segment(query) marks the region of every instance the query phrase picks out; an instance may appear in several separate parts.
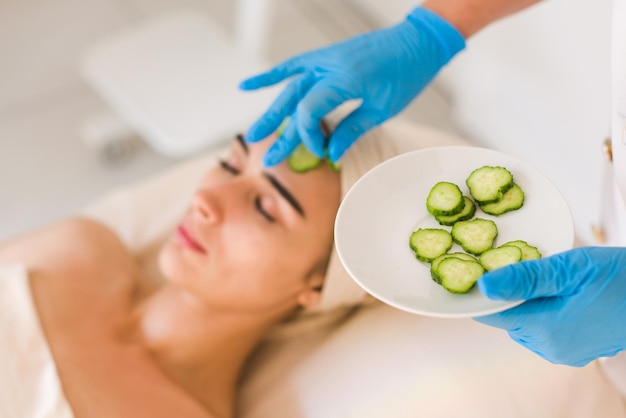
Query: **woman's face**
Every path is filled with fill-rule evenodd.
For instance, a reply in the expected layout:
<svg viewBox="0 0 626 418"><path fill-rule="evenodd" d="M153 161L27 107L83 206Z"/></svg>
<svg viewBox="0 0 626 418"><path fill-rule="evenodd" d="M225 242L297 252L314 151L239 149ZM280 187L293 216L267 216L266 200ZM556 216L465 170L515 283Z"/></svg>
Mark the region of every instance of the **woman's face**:
<svg viewBox="0 0 626 418"><path fill-rule="evenodd" d="M285 163L269 168L262 167L261 158L275 138L270 138L255 144L247 144L239 137L233 143L229 154L205 175L194 195L189 209L171 238L161 252L159 263L164 274L169 281L182 287L210 306L247 311L258 311L270 308L291 308L304 300L301 295L321 286L332 244L333 224L340 200L340 175L323 163L317 169L304 173L293 172Z"/></svg>

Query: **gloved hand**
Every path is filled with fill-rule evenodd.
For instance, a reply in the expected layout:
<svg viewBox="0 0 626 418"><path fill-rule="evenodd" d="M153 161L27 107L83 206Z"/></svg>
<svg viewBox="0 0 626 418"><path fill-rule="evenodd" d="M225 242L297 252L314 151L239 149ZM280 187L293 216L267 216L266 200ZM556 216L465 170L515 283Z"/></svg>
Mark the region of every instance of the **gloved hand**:
<svg viewBox="0 0 626 418"><path fill-rule="evenodd" d="M339 124L328 141L327 150L329 159L335 163L359 136L400 112L414 99L448 61L465 46L465 41L459 32L442 18L426 9L418 7L409 14L406 20L394 26L355 37L334 45L293 57L266 72L244 80L239 87L244 90L252 90L276 84L293 75L298 75L286 87L260 119L251 126L246 136L247 142L255 142L267 137L277 129L285 117L292 116L282 135L267 152L264 163L269 166L277 164L284 159L294 150L301 140L310 151L321 158L325 157L326 140L320 130L320 121L324 116L343 103L349 100L362 100L360 106Z"/></svg>
<svg viewBox="0 0 626 418"><path fill-rule="evenodd" d="M626 248L594 247L579 248L541 259L513 264L485 274L478 282L479 290L491 299L510 300L526 300L523 304L496 314L475 318L479 322L507 330L510 336L517 342L553 363L582 366L597 358L612 356L626 348Z"/></svg>

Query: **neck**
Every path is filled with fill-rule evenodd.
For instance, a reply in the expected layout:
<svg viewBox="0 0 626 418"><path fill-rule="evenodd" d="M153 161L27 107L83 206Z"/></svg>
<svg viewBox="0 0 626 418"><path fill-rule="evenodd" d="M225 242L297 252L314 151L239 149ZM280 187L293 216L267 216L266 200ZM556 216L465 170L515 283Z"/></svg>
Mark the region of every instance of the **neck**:
<svg viewBox="0 0 626 418"><path fill-rule="evenodd" d="M220 417L232 415L235 390L239 375L246 360L272 325L279 319L281 315L271 314L247 314L209 308L197 301L194 296L178 286L165 285L137 306L135 318L136 330L139 338L157 363L169 377Z"/></svg>

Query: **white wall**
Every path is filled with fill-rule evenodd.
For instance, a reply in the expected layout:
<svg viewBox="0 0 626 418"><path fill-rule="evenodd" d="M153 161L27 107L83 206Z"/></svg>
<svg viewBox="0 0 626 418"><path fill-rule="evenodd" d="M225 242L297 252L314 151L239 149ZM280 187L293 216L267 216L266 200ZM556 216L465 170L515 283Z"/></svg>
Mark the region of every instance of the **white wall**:
<svg viewBox="0 0 626 418"><path fill-rule="evenodd" d="M593 243L590 225L598 222L602 158L601 145L609 131L610 91L609 79L610 29L610 0L548 0L490 26L468 41L468 46L438 77L435 84L447 93L451 102L452 117L460 131L481 145L501 150L526 161L544 173L559 187L571 206L578 234L583 241ZM373 16L382 17L382 24L391 24L409 11L413 4L405 0L378 2L367 0L353 0L373 12Z"/></svg>
<svg viewBox="0 0 626 418"><path fill-rule="evenodd" d="M443 73L440 82L452 96L454 118L462 129L481 144L502 150L528 162L546 174L559 187L571 206L579 236L584 242L593 243L590 224L598 223L602 159L601 144L609 133L610 97L610 1L568 0L550 0L491 26L469 41L467 50Z"/></svg>

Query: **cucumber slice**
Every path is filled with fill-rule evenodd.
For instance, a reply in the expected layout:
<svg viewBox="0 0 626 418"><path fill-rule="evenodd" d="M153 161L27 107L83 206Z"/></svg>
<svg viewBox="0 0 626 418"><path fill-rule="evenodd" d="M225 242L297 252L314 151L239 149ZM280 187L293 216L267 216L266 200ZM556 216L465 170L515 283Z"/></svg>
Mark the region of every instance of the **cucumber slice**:
<svg viewBox="0 0 626 418"><path fill-rule="evenodd" d="M441 284L441 277L437 274L437 269L440 262L447 258L452 257L456 257L463 260L470 261L478 261L474 257L468 254L460 252L456 252L449 254L444 254L438 257L432 261L430 271L431 277L436 283Z"/></svg>
<svg viewBox="0 0 626 418"><path fill-rule="evenodd" d="M340 170L340 163L339 161L335 162L332 162L327 156L326 161L331 170L337 172Z"/></svg>
<svg viewBox="0 0 626 418"><path fill-rule="evenodd" d="M503 194L501 199L497 202L484 204L480 205L481 210L486 213L491 215L498 216L507 212L519 209L523 206L525 195L519 185L515 184Z"/></svg>
<svg viewBox="0 0 626 418"><path fill-rule="evenodd" d="M466 180L466 184L468 187L471 195L480 205L499 201L504 193L510 189L514 184L512 174L506 168L498 166L484 166L472 171Z"/></svg>
<svg viewBox="0 0 626 418"><path fill-rule="evenodd" d="M431 189L426 200L426 204L428 212L435 216L447 216L459 213L463 208L465 203L463 197L462 192L456 184L448 182L437 182Z"/></svg>
<svg viewBox="0 0 626 418"><path fill-rule="evenodd" d="M472 200L468 196L463 196L464 206L458 214L445 216L446 215L436 216L434 217L441 225L448 226L452 226L455 222L471 219L474 215L476 210L476 206Z"/></svg>
<svg viewBox="0 0 626 418"><path fill-rule="evenodd" d="M457 222L453 225L451 233L453 240L463 248L467 252L471 254L478 255L492 247L494 241L498 234L497 226L493 221L481 218Z"/></svg>
<svg viewBox="0 0 626 418"><path fill-rule="evenodd" d="M290 119L290 117L286 117L281 123L277 130L276 131L276 136L279 137L281 136L287 125Z"/></svg>
<svg viewBox="0 0 626 418"><path fill-rule="evenodd" d="M430 262L441 255L445 254L452 246L452 238L449 232L443 229L429 228L421 228L411 234L409 242L411 248L414 252L417 259L426 262Z"/></svg>
<svg viewBox="0 0 626 418"><path fill-rule="evenodd" d="M319 167L321 163L321 159L313 154L301 143L300 143L288 158L287 161L289 167L296 172L303 173ZM280 137L284 131L291 117L286 117L276 131L276 135ZM333 163L327 156L327 152L325 149L326 157L325 159L330 169L337 172L340 168L339 162ZM320 128L326 137L329 135L327 126L323 120L322 120Z"/></svg>
<svg viewBox="0 0 626 418"><path fill-rule="evenodd" d="M437 273L441 280L441 285L447 290L452 293L467 293L475 284L478 279L483 275L485 271L482 265L478 262L465 260L455 257L449 257L440 262L437 269Z"/></svg>
<svg viewBox="0 0 626 418"><path fill-rule="evenodd" d="M514 240L516 241L511 241L504 244L501 246L507 246L507 245L519 247L522 253L522 257L521 260L529 260L538 259L542 257L541 253L538 251L537 247L530 245L525 241L521 240Z"/></svg>
<svg viewBox="0 0 626 418"><path fill-rule="evenodd" d="M299 173L303 173L314 169L318 167L321 163L321 159L316 156L309 151L301 142L292 153L288 156L287 162L288 166L294 171Z"/></svg>
<svg viewBox="0 0 626 418"><path fill-rule="evenodd" d="M522 258L522 252L520 248L512 245L506 245L495 248L487 250L480 255L479 260L480 264L488 271L494 270L503 266L519 262Z"/></svg>

